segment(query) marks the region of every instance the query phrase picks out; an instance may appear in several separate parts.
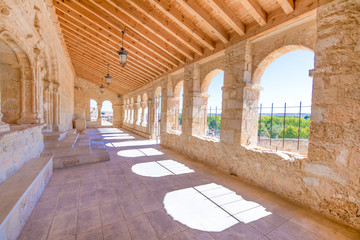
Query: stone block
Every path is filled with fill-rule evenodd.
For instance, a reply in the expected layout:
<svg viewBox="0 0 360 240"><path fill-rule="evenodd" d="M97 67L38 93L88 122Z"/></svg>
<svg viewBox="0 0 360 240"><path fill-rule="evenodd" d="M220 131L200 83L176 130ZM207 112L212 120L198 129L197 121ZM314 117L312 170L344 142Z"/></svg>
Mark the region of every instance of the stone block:
<svg viewBox="0 0 360 240"><path fill-rule="evenodd" d="M78 133L83 133L83 132L86 128L86 120L82 118L78 118L80 119L75 119L74 122L75 128Z"/></svg>

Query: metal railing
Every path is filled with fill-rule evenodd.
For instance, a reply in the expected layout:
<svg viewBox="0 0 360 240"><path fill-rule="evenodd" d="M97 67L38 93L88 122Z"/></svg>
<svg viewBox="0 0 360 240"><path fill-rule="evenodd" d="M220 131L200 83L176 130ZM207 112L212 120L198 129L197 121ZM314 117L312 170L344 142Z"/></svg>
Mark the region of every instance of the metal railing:
<svg viewBox="0 0 360 240"><path fill-rule="evenodd" d="M284 102L284 106L278 107L271 103L271 107L264 107L261 103L259 108L258 131L258 138L257 140L258 144L272 146L276 148L288 149L290 150L307 151L310 126L311 106L302 106L301 101L299 106L288 106Z"/></svg>

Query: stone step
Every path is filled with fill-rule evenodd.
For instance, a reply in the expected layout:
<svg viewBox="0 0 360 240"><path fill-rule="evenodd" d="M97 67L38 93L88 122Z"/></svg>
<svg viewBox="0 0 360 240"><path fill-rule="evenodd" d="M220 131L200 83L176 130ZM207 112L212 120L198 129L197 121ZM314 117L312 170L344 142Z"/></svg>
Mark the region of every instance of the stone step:
<svg viewBox="0 0 360 240"><path fill-rule="evenodd" d="M43 157L31 159L26 163L14 174L0 184L0 239L17 239L24 225L28 219L39 198L51 177L53 168L52 163L53 158L51 157Z"/></svg>
<svg viewBox="0 0 360 240"><path fill-rule="evenodd" d="M91 147L88 145L83 145L85 146L78 145L80 146L72 147L60 147L49 149L44 150L41 154L41 156L47 156L54 155L54 157L72 156L72 155L76 156L78 155L89 154L91 151Z"/></svg>
<svg viewBox="0 0 360 240"><path fill-rule="evenodd" d="M110 160L110 156L106 149L92 149L90 154L84 154L82 155L70 156L54 157L53 161L53 165L54 169L57 168L63 168L80 165L99 162L105 161L109 161Z"/></svg>
<svg viewBox="0 0 360 240"><path fill-rule="evenodd" d="M65 138L67 134L67 132L50 132L48 133L43 133L44 139L44 141L53 141L58 142Z"/></svg>

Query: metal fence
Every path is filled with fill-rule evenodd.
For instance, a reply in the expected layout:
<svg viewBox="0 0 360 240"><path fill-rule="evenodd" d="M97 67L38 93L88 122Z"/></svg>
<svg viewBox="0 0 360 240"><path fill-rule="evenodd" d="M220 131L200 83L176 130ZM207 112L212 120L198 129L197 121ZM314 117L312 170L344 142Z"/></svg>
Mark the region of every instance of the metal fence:
<svg viewBox="0 0 360 240"><path fill-rule="evenodd" d="M259 108L258 131L258 138L257 140L258 144L271 146L277 149L279 148L292 150L307 151L310 126L311 106L302 106L301 101L299 106L288 106L285 102L283 106L275 106L271 103L271 107L264 107L261 103Z"/></svg>

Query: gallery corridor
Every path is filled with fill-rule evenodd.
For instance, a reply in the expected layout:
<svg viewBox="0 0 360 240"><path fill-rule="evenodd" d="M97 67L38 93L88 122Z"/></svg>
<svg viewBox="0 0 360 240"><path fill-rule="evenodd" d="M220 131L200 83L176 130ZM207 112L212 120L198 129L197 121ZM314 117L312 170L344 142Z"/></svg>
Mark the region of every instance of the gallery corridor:
<svg viewBox="0 0 360 240"><path fill-rule="evenodd" d="M113 128L87 129L85 135L96 138L102 137L111 158L110 161L54 170L53 175L20 235L19 239L31 239L35 240L48 239L142 239L146 240L157 239L190 239L216 239L220 240L231 239L308 239L359 239L358 233L353 231L288 202L268 191L243 182L237 176L230 176L191 160L185 156L157 145L155 141L142 139L123 130Z"/></svg>

